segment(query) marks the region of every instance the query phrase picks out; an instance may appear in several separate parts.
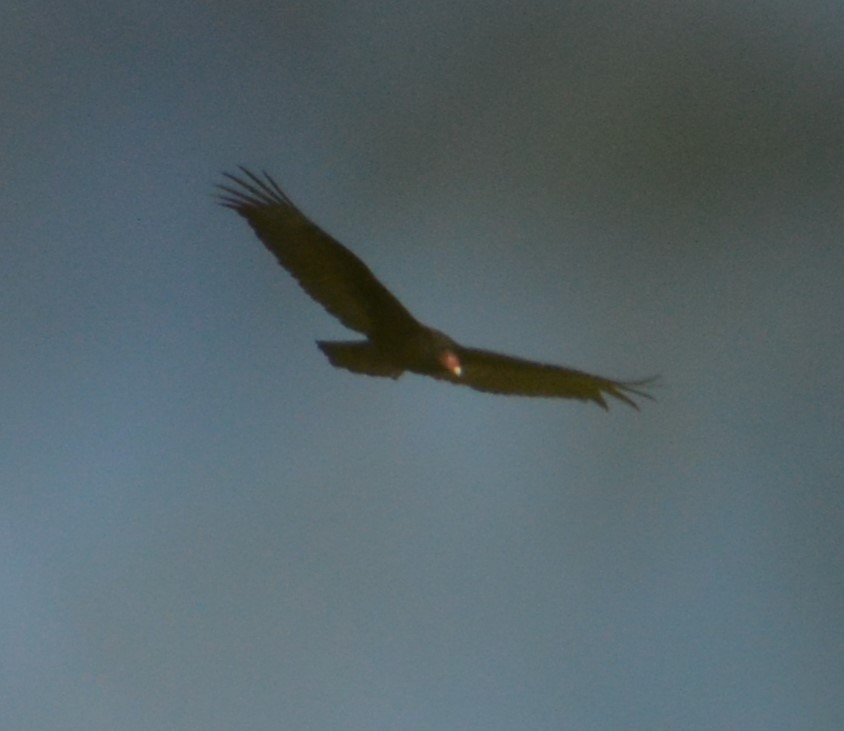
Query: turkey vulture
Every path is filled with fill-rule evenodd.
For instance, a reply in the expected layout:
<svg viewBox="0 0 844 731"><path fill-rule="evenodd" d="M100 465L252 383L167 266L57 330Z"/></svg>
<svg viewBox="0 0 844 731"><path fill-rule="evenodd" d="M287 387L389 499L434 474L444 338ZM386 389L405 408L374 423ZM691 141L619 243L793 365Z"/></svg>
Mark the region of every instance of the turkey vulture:
<svg viewBox="0 0 844 731"><path fill-rule="evenodd" d="M347 327L366 336L363 340L340 342L317 341L318 346L334 366L360 374L396 378L408 371L467 386L486 392L527 396L571 398L594 402L607 410L606 394L639 409L631 396L652 398L640 388L649 381L619 382L561 366L541 364L484 350L461 346L443 333L420 323L376 277L358 257L311 221L296 207L269 174L264 173L262 178L241 166L242 176L223 173L231 184L220 184L219 203L244 217L263 243L309 295Z"/></svg>

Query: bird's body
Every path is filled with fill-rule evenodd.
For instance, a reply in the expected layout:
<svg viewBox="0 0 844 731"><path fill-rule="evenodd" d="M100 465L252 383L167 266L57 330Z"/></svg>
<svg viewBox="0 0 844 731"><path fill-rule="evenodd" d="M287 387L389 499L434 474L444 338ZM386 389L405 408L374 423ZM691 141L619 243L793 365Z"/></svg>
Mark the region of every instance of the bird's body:
<svg viewBox="0 0 844 731"><path fill-rule="evenodd" d="M237 187L221 185L220 203L234 210L247 220L259 238L309 295L347 327L364 335L367 339L348 342L317 342L320 348L334 366L365 375L396 378L408 371L493 393L541 397L561 397L592 401L607 409L605 394L638 408L630 396L651 397L639 388L647 382L619 382L561 366L547 365L483 350L462 346L444 334L419 322L358 257L308 219L292 202L268 174L262 178L241 167L244 178L225 174Z"/></svg>

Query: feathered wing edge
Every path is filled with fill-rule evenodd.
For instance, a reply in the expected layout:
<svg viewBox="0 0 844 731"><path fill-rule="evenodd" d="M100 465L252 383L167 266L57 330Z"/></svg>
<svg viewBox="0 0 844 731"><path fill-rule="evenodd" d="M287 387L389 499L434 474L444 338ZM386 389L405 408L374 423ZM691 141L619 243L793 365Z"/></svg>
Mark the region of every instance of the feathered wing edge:
<svg viewBox="0 0 844 731"><path fill-rule="evenodd" d="M619 400L639 411L639 405L633 400L633 396L652 400L653 396L643 389L656 381L656 377L630 381L617 381L563 366L544 364L480 349L459 347L457 354L463 369L461 377L445 377L453 383L465 385L477 390L505 395L516 395L532 397L568 398L594 402L607 411L608 407L606 396Z"/></svg>
<svg viewBox="0 0 844 731"><path fill-rule="evenodd" d="M307 293L347 327L370 336L377 330L400 324L415 323L415 319L390 291L378 280L365 263L339 242L324 231L299 210L270 175L264 171L264 179L240 166L243 177L224 173L237 187L221 184L217 202L244 217L264 244Z"/></svg>
<svg viewBox="0 0 844 731"><path fill-rule="evenodd" d="M221 205L232 209L239 213L245 208L261 205L269 207L280 204L289 206L301 214L301 212L284 192L277 183L267 172L262 170L265 179L259 177L248 169L242 166L238 166L240 170L251 182L245 180L227 172L221 174L242 189L235 188L222 183L217 186L223 192L218 195L218 200Z"/></svg>

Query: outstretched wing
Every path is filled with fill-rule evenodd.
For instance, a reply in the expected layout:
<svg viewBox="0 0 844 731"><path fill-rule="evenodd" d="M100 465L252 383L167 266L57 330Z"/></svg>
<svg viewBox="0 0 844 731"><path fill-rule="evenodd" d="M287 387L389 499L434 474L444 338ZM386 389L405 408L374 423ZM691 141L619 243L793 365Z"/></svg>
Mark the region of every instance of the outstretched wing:
<svg viewBox="0 0 844 731"><path fill-rule="evenodd" d="M542 397L569 398L595 402L604 409L608 408L605 396L611 396L637 409L638 405L631 397L653 398L640 388L653 380L619 382L561 366L543 364L479 349L459 347L456 352L462 367L462 376L446 378L454 383L466 385L480 391L502 394Z"/></svg>
<svg viewBox="0 0 844 731"><path fill-rule="evenodd" d="M380 330L404 327L417 322L397 299L378 281L370 270L358 257L312 222L295 206L272 178L265 171L263 179L241 166L242 177L223 173L235 186L221 185L220 203L244 217L264 244L307 293L346 326L369 336Z"/></svg>

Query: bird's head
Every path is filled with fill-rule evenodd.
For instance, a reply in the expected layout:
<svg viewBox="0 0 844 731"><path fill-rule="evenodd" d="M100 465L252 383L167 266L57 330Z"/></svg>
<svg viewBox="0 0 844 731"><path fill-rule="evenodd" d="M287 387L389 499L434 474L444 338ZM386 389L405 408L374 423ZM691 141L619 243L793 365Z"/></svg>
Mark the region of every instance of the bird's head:
<svg viewBox="0 0 844 731"><path fill-rule="evenodd" d="M438 360L442 367L453 375L459 378L462 374L462 366L458 356L453 350L447 348L440 351L438 355Z"/></svg>
<svg viewBox="0 0 844 731"><path fill-rule="evenodd" d="M448 380L460 379L463 374L463 367L459 356L460 348L451 338L437 330L423 326L419 328L402 342L402 350L401 359L407 369L418 373Z"/></svg>
<svg viewBox="0 0 844 731"><path fill-rule="evenodd" d="M434 375L445 375L448 377L460 378L463 372L463 368L458 354L459 348L455 342L445 334L433 329L428 329L428 344L431 352L436 363L436 367L439 373Z"/></svg>

